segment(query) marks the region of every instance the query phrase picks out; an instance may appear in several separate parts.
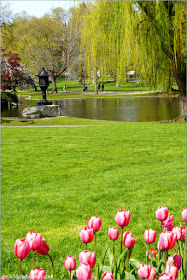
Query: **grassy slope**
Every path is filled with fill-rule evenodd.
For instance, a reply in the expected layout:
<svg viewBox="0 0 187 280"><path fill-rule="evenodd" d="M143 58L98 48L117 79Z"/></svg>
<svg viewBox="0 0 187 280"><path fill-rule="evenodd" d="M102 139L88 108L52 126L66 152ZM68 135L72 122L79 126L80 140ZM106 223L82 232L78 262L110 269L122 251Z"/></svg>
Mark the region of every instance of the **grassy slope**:
<svg viewBox="0 0 187 280"><path fill-rule="evenodd" d="M23 238L28 231L40 232L47 241L50 247L50 254L54 259L56 275L56 279L67 279L68 275L64 268L63 261L68 254L75 256L78 264L78 253L85 249L79 238L79 230L87 224L87 217L94 215L99 215L104 223L97 235L99 256L108 242L112 246L107 235L108 227L117 226L114 218L118 209L129 209L131 213L131 222L125 230L132 232L137 241L132 256L145 262L145 251L143 236L145 229L152 228L159 232L160 224L156 219L154 212L160 205L167 206L171 214L175 214L174 225L184 224L181 218L181 211L184 207L186 202L185 179L186 174L185 139L185 124L133 123L122 123L117 125L69 128L2 128L2 140L1 144L2 152L2 218L1 222L2 228L1 232L2 238L2 274L13 274L18 272L18 261L13 252L14 243L17 238ZM47 265L49 260L44 256L36 256L36 265L46 269L47 274L51 274L51 267ZM30 254L27 259L23 261L23 273L28 274L31 268ZM88 244L88 249L93 251L94 243ZM116 249L118 254L119 243L118 239Z"/></svg>

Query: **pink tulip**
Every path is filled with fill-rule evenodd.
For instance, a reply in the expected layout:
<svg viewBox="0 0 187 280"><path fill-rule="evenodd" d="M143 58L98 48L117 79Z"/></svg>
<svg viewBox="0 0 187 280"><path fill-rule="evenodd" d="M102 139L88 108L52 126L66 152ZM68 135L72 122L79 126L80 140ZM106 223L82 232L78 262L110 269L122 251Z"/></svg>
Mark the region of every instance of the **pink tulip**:
<svg viewBox="0 0 187 280"><path fill-rule="evenodd" d="M181 213L182 217L182 218L186 224L187 218L187 207L185 207L182 211Z"/></svg>
<svg viewBox="0 0 187 280"><path fill-rule="evenodd" d="M180 227L174 227L172 231L175 235L176 237L176 241L180 240L182 236L182 231Z"/></svg>
<svg viewBox="0 0 187 280"><path fill-rule="evenodd" d="M148 244L155 242L156 238L156 231L155 231L151 229L147 229L149 230L145 230L144 234L144 238L145 242L150 243Z"/></svg>
<svg viewBox="0 0 187 280"><path fill-rule="evenodd" d="M173 279L176 279L178 275L178 270L176 266L172 265L168 266L167 266L165 270L165 274L166 273L173 277Z"/></svg>
<svg viewBox="0 0 187 280"><path fill-rule="evenodd" d="M79 264L81 265L77 268L76 273L76 275L78 280L86 280L91 278L91 269L89 265L87 264Z"/></svg>
<svg viewBox="0 0 187 280"><path fill-rule="evenodd" d="M94 233L99 231L100 228L102 224L102 221L99 216L94 216L89 219L88 217L88 227L93 229L94 231Z"/></svg>
<svg viewBox="0 0 187 280"><path fill-rule="evenodd" d="M15 255L19 258L21 259L25 259L28 255L29 254L31 249L30 248L28 241L25 239L17 239L15 243L14 250Z"/></svg>
<svg viewBox="0 0 187 280"><path fill-rule="evenodd" d="M38 267L33 270L31 270L30 275L30 280L44 280L46 275L46 273L42 268Z"/></svg>
<svg viewBox="0 0 187 280"><path fill-rule="evenodd" d="M120 227L123 227L128 225L130 220L130 211L128 210L119 210L116 215L115 218L115 219L117 223Z"/></svg>
<svg viewBox="0 0 187 280"><path fill-rule="evenodd" d="M49 247L46 243L46 241L43 237L42 239L40 247L36 250L36 253L43 255L46 255L47 254L49 250Z"/></svg>
<svg viewBox="0 0 187 280"><path fill-rule="evenodd" d="M181 239L182 240L186 238L186 227L182 226L181 229L182 234Z"/></svg>
<svg viewBox="0 0 187 280"><path fill-rule="evenodd" d="M154 280L156 277L157 270L154 266L151 270L149 277L146 279L150 280Z"/></svg>
<svg viewBox="0 0 187 280"><path fill-rule="evenodd" d="M29 232L28 234L27 232L26 239L29 243L31 250L35 250L39 248L41 246L42 238L40 233L33 232Z"/></svg>
<svg viewBox="0 0 187 280"><path fill-rule="evenodd" d="M178 271L180 269L181 265L181 256L179 255L171 255L168 259L167 264L168 266L172 264L171 263L176 267L177 267Z"/></svg>
<svg viewBox="0 0 187 280"><path fill-rule="evenodd" d="M80 232L80 236L83 243L90 243L93 239L94 233L93 229L88 227L84 227Z"/></svg>
<svg viewBox="0 0 187 280"><path fill-rule="evenodd" d="M124 246L128 248L128 249L132 247L133 247L136 242L136 241L131 232L125 232L123 236L123 242Z"/></svg>
<svg viewBox="0 0 187 280"><path fill-rule="evenodd" d="M148 265L142 264L138 269L138 274L141 279L147 279L149 277L151 270L151 269L150 265Z"/></svg>
<svg viewBox="0 0 187 280"><path fill-rule="evenodd" d="M174 233L172 232L166 232L164 233L162 232L159 237L159 243L162 249L172 249L174 247L176 239L175 239L176 237Z"/></svg>
<svg viewBox="0 0 187 280"><path fill-rule="evenodd" d="M163 221L166 220L169 214L168 209L169 208L165 207L160 206L160 208L159 206L155 213L156 217L159 221Z"/></svg>
<svg viewBox="0 0 187 280"><path fill-rule="evenodd" d="M75 269L76 267L76 261L74 257L70 255L68 256L67 256L64 262L64 265L67 270L71 271Z"/></svg>
<svg viewBox="0 0 187 280"><path fill-rule="evenodd" d="M167 219L163 221L162 220L162 225L165 227L167 227L171 225L173 221L174 217L174 215L170 216L168 215Z"/></svg>
<svg viewBox="0 0 187 280"><path fill-rule="evenodd" d="M151 248L150 249L150 250L154 258L156 257L157 253L157 251L155 249ZM146 257L147 255L150 261L151 259L149 255L147 250L146 252Z"/></svg>
<svg viewBox="0 0 187 280"><path fill-rule="evenodd" d="M119 231L118 228L114 227L113 228L109 228L108 231L108 235L111 240L117 240L119 235Z"/></svg>
<svg viewBox="0 0 187 280"><path fill-rule="evenodd" d="M80 263L85 264L89 264L92 269L95 265L96 261L96 256L95 252L91 253L90 251L86 250L82 252L79 255L79 259Z"/></svg>
<svg viewBox="0 0 187 280"><path fill-rule="evenodd" d="M102 280L113 280L113 274L110 272L104 272L104 274L102 276Z"/></svg>
<svg viewBox="0 0 187 280"><path fill-rule="evenodd" d="M158 279L159 280L173 280L173 277L166 273L162 273Z"/></svg>

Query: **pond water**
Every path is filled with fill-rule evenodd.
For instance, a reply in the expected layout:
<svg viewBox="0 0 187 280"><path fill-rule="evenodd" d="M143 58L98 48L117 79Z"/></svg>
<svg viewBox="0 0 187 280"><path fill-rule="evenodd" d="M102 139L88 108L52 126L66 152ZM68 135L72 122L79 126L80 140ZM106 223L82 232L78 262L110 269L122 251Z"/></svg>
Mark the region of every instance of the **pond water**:
<svg viewBox="0 0 187 280"><path fill-rule="evenodd" d="M179 113L179 99L176 97L165 98L161 97L134 97L121 97L113 98L111 97L103 98L71 99L57 100L53 100L53 104L57 104L60 105L61 115L82 118L105 120L118 121L137 122L158 121L165 120L169 120L173 119L177 117ZM33 100L32 101L23 99L23 105L18 107L13 107L10 109L3 109L1 115L3 117L21 117L21 112L24 107L37 104L37 101Z"/></svg>

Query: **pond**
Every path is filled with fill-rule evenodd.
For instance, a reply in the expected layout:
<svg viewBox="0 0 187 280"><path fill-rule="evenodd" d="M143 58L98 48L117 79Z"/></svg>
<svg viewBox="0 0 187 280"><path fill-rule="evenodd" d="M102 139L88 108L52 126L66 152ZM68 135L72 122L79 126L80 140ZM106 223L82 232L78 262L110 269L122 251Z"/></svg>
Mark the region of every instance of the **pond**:
<svg viewBox="0 0 187 280"><path fill-rule="evenodd" d="M61 116L69 116L73 117L93 119L104 120L118 121L135 122L144 122L153 121L170 120L178 117L179 111L179 99L176 97L165 98L163 97L134 97L121 97L113 98L115 97L99 98L71 99L57 100L53 100L53 104L60 104ZM25 106L31 106L31 101L29 100L23 99L23 105L18 107L13 107L10 109L3 109L1 115L3 117L21 117L21 112ZM32 100L32 106L37 104L37 100Z"/></svg>

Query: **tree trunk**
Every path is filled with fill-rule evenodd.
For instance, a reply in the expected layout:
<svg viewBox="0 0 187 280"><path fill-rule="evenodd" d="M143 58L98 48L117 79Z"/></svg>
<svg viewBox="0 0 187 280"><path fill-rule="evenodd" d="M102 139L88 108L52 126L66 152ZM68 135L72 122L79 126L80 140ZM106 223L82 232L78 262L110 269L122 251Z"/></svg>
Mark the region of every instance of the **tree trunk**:
<svg viewBox="0 0 187 280"><path fill-rule="evenodd" d="M94 83L95 93L98 94L97 81L97 69L95 69L94 77L93 82Z"/></svg>
<svg viewBox="0 0 187 280"><path fill-rule="evenodd" d="M52 93L57 93L56 81L56 77L55 77L51 75L51 78L53 89Z"/></svg>

